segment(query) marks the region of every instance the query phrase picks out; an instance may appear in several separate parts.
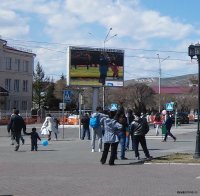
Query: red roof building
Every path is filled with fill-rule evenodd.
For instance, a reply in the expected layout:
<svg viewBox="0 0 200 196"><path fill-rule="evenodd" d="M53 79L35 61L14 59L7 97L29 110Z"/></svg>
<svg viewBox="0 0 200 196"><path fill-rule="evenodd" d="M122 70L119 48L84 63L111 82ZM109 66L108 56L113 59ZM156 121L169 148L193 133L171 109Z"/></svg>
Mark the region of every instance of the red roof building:
<svg viewBox="0 0 200 196"><path fill-rule="evenodd" d="M170 87L166 86L162 86L161 88L160 86L160 93L163 94L187 94L191 93L192 89L191 87L184 87L176 86ZM152 88L155 93L158 94L159 92L159 87L157 86L153 86Z"/></svg>

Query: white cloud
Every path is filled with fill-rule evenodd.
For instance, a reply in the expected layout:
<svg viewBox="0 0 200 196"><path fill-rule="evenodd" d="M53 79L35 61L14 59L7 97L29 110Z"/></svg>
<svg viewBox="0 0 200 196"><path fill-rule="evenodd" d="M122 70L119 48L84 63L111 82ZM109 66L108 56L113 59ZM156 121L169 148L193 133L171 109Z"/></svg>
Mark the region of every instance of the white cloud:
<svg viewBox="0 0 200 196"><path fill-rule="evenodd" d="M155 11L141 8L139 0L102 0L100 1L94 0L22 0L1 0L0 17L0 35L14 39L24 37L32 39L32 35L30 29L30 20L34 17L35 23L42 23L41 37L48 37L50 42L56 42L75 45L84 45L88 46L92 43L102 47L103 40L110 27L113 28L111 35L116 33L119 35L114 39L110 40L106 43L107 47L127 48L147 48L145 49L155 48L155 43L160 39L167 40L173 44L174 50L186 50L183 40L187 38L191 34L199 33L200 31L189 24L183 23L168 16L165 16ZM48 72L53 74L57 71L59 74L65 73L66 63L64 60L58 60L55 67L55 63L52 59L65 59L67 55L57 53L56 50L63 50L61 45L54 47L51 52L46 49L32 49L37 54L37 58ZM137 75L150 75L157 74L157 71L151 69L157 69L158 63L157 59L132 58L126 58L126 77L130 78ZM174 69L181 69L182 62L174 61L170 63L163 61L163 72L169 72ZM145 54L140 51L127 51L131 55L156 56L156 52ZM90 38L87 32L92 32L97 37ZM167 43L163 47L168 47ZM44 40L35 40L39 42Z"/></svg>
<svg viewBox="0 0 200 196"><path fill-rule="evenodd" d="M13 37L17 36L22 37L30 32L29 31L28 19L20 16L14 12L13 11L5 10L0 9L0 35L3 35Z"/></svg>

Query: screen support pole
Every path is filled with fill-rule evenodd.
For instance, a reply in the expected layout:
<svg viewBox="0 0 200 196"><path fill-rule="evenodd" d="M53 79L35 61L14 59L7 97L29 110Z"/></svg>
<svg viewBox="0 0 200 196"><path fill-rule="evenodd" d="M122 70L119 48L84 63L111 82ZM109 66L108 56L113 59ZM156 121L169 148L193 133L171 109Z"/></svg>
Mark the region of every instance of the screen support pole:
<svg viewBox="0 0 200 196"><path fill-rule="evenodd" d="M93 91L92 104L92 112L94 113L96 110L97 105L98 107L98 103L99 91L99 87L93 87Z"/></svg>

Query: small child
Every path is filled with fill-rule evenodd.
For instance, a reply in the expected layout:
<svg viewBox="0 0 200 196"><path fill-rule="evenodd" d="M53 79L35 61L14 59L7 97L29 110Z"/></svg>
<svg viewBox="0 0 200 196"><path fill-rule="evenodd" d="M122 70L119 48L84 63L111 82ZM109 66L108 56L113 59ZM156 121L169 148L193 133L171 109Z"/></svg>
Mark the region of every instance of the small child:
<svg viewBox="0 0 200 196"><path fill-rule="evenodd" d="M36 131L36 128L32 128L32 132L30 133L26 133L26 135L31 135L31 151L35 151L33 150L37 151L38 147L37 144L37 140L40 140L41 142L41 139Z"/></svg>

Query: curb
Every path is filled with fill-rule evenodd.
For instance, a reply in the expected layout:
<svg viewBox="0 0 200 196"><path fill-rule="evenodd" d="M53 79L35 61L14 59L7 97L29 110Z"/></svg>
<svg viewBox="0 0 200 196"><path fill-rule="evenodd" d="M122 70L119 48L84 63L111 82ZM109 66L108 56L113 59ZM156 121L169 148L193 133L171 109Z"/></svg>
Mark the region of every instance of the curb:
<svg viewBox="0 0 200 196"><path fill-rule="evenodd" d="M171 162L167 163L145 163L144 161L144 164L150 165L154 165L152 164L157 165L185 165L196 166L200 166L200 163L172 163L174 162L170 163Z"/></svg>

